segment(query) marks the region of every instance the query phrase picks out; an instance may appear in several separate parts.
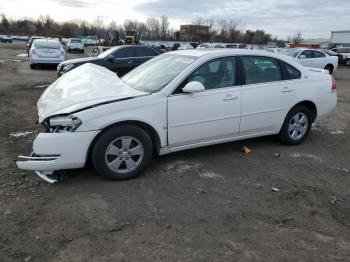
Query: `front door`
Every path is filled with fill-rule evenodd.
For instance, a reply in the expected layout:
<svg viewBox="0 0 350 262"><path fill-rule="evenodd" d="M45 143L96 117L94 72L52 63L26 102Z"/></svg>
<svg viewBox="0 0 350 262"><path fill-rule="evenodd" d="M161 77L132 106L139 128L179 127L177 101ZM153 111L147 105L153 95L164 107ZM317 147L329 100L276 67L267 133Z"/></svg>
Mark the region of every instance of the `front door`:
<svg viewBox="0 0 350 262"><path fill-rule="evenodd" d="M211 141L234 137L238 136L241 110L241 87L236 84L236 59L233 57L226 57L212 60L199 67L187 77L174 93L168 99L168 134L169 146L173 147ZM190 94L181 91L184 86L191 81L197 81L202 83L206 89L202 92Z"/></svg>

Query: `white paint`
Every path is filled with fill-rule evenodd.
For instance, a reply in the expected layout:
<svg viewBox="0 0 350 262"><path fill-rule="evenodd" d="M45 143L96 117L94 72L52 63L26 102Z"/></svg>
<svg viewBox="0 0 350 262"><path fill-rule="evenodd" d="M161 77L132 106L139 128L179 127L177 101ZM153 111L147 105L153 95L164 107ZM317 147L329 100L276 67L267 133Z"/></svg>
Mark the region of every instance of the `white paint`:
<svg viewBox="0 0 350 262"><path fill-rule="evenodd" d="M21 53L23 54L18 54L17 57L25 57L29 56L25 53Z"/></svg>

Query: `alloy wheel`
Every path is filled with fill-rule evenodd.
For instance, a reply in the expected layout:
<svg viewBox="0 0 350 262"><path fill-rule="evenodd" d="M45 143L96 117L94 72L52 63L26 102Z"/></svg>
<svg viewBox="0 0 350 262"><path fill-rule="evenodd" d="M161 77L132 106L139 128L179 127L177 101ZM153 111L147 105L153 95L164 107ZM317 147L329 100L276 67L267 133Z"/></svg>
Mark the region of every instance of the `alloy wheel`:
<svg viewBox="0 0 350 262"><path fill-rule="evenodd" d="M118 173L128 173L136 169L141 163L144 156L144 150L142 145L140 141L134 137L128 136L122 136L124 137L119 137L111 142L107 147L105 154L105 161L108 168L112 171Z"/></svg>
<svg viewBox="0 0 350 262"><path fill-rule="evenodd" d="M291 139L294 140L298 140L302 138L306 133L308 128L309 122L308 118L304 113L300 112L299 112L292 117L289 123L288 129L288 133Z"/></svg>

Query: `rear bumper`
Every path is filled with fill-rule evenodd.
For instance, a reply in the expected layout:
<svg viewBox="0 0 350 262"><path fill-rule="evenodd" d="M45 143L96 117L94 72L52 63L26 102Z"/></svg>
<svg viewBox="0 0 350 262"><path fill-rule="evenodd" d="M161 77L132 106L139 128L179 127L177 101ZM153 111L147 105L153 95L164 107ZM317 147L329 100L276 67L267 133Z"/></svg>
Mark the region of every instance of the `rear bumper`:
<svg viewBox="0 0 350 262"><path fill-rule="evenodd" d="M64 61L65 59L64 57L52 58L42 58L32 57L30 60L30 64L58 64Z"/></svg>
<svg viewBox="0 0 350 262"><path fill-rule="evenodd" d="M94 138L100 131L90 131L88 132L77 132L55 133L40 133L35 139L33 143L33 153L29 156L19 156L16 164L20 169L44 172L68 169L71 169L84 167L87 157L89 147Z"/></svg>
<svg viewBox="0 0 350 262"><path fill-rule="evenodd" d="M323 100L318 102L317 111L317 120L323 120L335 110L337 103L337 92L332 92L327 98Z"/></svg>

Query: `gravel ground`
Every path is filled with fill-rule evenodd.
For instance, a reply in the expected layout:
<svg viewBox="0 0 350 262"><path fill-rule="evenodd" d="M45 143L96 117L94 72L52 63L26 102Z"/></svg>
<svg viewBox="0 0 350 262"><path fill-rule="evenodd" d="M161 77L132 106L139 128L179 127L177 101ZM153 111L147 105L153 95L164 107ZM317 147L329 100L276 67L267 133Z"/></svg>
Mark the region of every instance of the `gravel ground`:
<svg viewBox="0 0 350 262"><path fill-rule="evenodd" d="M280 145L273 136L219 145L172 154L154 159L149 169L137 179L123 182L112 182L104 180L97 176L91 167L67 175L64 182L52 185L46 184L32 173L18 170L15 165L16 155L29 153L37 131L36 120L36 102L45 87L56 79L55 68L43 68L30 71L27 57L16 55L25 53L23 41L11 44L0 44L0 112L1 116L0 147L0 261L318 261L350 261L350 121L350 68L340 68L335 74L338 86L339 103L335 112L326 120L315 124L309 138L301 146L291 147ZM239 151L244 144L253 151L247 156ZM69 54L69 58L82 56L77 54ZM278 188L280 192L273 192L272 187Z"/></svg>

